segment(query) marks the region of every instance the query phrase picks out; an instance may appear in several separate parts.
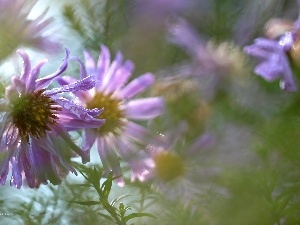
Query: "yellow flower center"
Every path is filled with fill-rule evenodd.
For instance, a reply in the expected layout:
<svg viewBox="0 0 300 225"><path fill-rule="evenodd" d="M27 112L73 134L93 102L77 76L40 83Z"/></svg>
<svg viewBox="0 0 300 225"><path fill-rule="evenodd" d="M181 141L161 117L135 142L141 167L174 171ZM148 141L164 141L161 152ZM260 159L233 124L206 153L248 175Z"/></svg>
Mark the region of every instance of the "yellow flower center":
<svg viewBox="0 0 300 225"><path fill-rule="evenodd" d="M39 91L31 93L27 95L21 95L12 101L11 107L12 111L11 112L13 120L14 125L18 128L20 136L28 138L29 134L36 138L42 138L46 133L46 132L50 130L49 125L53 125L57 123L56 120L58 118L55 114L62 109L57 106L56 102L49 97L43 94L44 90L39 90Z"/></svg>
<svg viewBox="0 0 300 225"><path fill-rule="evenodd" d="M96 118L100 119L104 119L107 121L101 127L97 128L97 131L102 135L106 135L110 133L116 135L120 134L125 123L125 116L123 111L120 107L121 103L123 102L119 99L114 97L113 93L105 94L101 92L97 92L93 99L85 104L88 109L99 108L104 108L104 111Z"/></svg>
<svg viewBox="0 0 300 225"><path fill-rule="evenodd" d="M154 156L154 161L156 165L156 172L159 178L163 181L167 182L172 180L184 174L185 169L183 163L182 159L177 155L173 153L166 151L161 151Z"/></svg>

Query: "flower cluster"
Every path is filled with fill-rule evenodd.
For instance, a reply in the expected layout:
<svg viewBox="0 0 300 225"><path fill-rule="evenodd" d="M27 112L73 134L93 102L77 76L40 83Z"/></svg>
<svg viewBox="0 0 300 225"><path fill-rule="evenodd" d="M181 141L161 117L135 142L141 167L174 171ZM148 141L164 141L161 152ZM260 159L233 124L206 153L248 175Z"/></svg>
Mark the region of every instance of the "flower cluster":
<svg viewBox="0 0 300 225"><path fill-rule="evenodd" d="M10 184L20 188L22 184L22 176L24 176L29 187L38 187L41 183L45 185L49 181L54 184L59 184L68 171L76 173L70 160L75 154L79 155L84 163L89 161L89 152L95 141L104 167L108 173L111 169L115 176L120 176L117 180L121 187L124 183L118 157L121 156L129 165L132 170L132 180L138 179L142 181L149 170L148 157L145 152L140 151L140 144L147 143L162 144L163 140L152 135L147 129L131 120L147 120L155 118L164 111L164 102L162 98L156 97L128 100L147 89L154 82L154 76L149 73L144 74L125 85L132 73L133 64L130 60L123 63L122 54L118 53L114 61L110 62L110 51L103 45L97 66L96 66L89 52L85 51L85 65L76 57L71 57L81 64L81 80L68 76L60 77L67 68L69 59L69 50L66 50L66 56L58 70L52 74L38 79L41 68L48 60L41 60L35 67L31 68L31 63L29 57L25 52L17 50L23 61L23 70L20 76L14 76L11 80L11 85L6 88L4 96L0 100L1 123L0 136L0 183L5 185L10 165L12 169ZM81 148L75 145L68 131L73 131L83 129L83 143ZM55 80L59 83L59 87L47 89L50 84ZM69 96L77 96L73 99ZM73 95L63 95L68 93Z"/></svg>

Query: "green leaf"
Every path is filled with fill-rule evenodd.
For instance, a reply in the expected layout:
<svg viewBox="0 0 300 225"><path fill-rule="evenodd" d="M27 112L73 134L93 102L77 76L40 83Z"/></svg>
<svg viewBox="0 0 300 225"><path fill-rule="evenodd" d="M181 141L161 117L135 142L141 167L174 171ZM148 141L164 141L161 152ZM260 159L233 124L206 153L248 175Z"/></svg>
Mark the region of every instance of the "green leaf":
<svg viewBox="0 0 300 225"><path fill-rule="evenodd" d="M119 205L119 210L121 218L124 218L125 214L126 211L123 203L121 202Z"/></svg>
<svg viewBox="0 0 300 225"><path fill-rule="evenodd" d="M113 178L113 174L114 173L110 172L106 181L101 185L101 189L103 190L103 193L105 197L108 197L111 190Z"/></svg>
<svg viewBox="0 0 300 225"><path fill-rule="evenodd" d="M101 203L102 202L94 201L82 201L84 202L80 201L71 201L71 203L74 203L82 205L100 205Z"/></svg>
<svg viewBox="0 0 300 225"><path fill-rule="evenodd" d="M119 197L112 200L113 201L109 204L112 206L114 206L117 202L126 197L131 196L129 195L123 195Z"/></svg>
<svg viewBox="0 0 300 225"><path fill-rule="evenodd" d="M123 220L126 222L130 220L131 219L138 217L146 217L144 216L149 217L151 217L157 219L156 217L151 214L147 213L133 213L129 215L124 217Z"/></svg>

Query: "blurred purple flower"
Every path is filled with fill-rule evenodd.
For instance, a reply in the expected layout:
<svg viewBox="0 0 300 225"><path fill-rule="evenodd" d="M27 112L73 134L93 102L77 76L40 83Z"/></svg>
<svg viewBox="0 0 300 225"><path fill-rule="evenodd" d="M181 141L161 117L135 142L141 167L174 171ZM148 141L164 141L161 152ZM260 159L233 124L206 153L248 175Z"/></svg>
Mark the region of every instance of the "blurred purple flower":
<svg viewBox="0 0 300 225"><path fill-rule="evenodd" d="M31 47L50 53L57 52L60 48L60 44L51 39L49 36L43 35L44 30L49 27L53 20L53 18L49 18L45 19L46 14L47 10L40 14L36 19L32 20L28 19L28 15L29 15L32 9L37 2L37 0L30 1L20 0L0 0L0 22L1 26L0 31L0 47L1 51L0 58L4 58L10 54L19 46L23 45Z"/></svg>
<svg viewBox="0 0 300 225"><path fill-rule="evenodd" d="M198 168L200 160L195 160L198 156L203 157L209 148L210 149L215 143L215 139L211 134L207 133L200 136L189 146L185 149L178 149L179 144L178 142L182 137L182 131L177 134L178 137L172 137L171 144L165 147L150 145L147 146L147 150L152 157L152 169L150 169L147 175L147 180L153 180L157 185L159 190L172 200L180 200L187 206L192 200L196 193L202 192L197 184L196 186L196 182L201 180L206 176L212 175L213 171L209 168L203 168L205 167ZM199 178L200 173L202 177ZM181 129L179 125L178 129ZM196 173L202 171L198 174Z"/></svg>
<svg viewBox="0 0 300 225"><path fill-rule="evenodd" d="M157 137L152 137L151 133L147 129L131 120L145 121L150 120L160 115L164 109L164 100L160 97L144 98L129 100L147 89L154 81L154 76L150 73L144 74L126 84L131 76L134 66L132 62L127 60L123 63L123 56L119 51L114 59L111 63L110 57L110 53L107 47L102 46L100 56L96 65L91 55L88 51L84 51L85 61L85 66L78 60L82 68L81 79L85 79L88 73L96 77L97 83L95 87L86 93L80 91L75 94L82 105L88 108L104 108L104 111L98 118L107 120L101 128L92 129L88 128L83 131L83 148L89 151L95 142L102 162L105 169L112 170L115 176L120 176L122 173L117 155L121 156L129 165L132 171L131 181L134 181L137 177L140 181L144 180L144 172L148 170L148 158L145 152L139 151L138 144L150 143L152 141L161 143L161 138ZM77 80L74 78L65 76L57 80L62 84L68 84ZM121 177L116 180L120 186L124 185L124 179Z"/></svg>
<svg viewBox="0 0 300 225"><path fill-rule="evenodd" d="M49 181L54 184L59 184L61 181L62 172L71 171L76 174L76 170L72 167L70 159L74 152L81 156L83 162L87 162L89 158L88 154L74 144L67 131L69 130L85 128L95 128L102 125L104 122L93 117L100 115L101 110L95 109L86 109L76 104L70 100L60 95L62 93L67 93L91 89L96 83L90 76L75 83L48 90L45 89L62 73L66 70L68 64L69 52L67 49L66 56L58 70L52 74L42 78L38 78L40 70L47 60L40 61L35 67L31 68L30 60L27 54L20 50L18 52L23 61L23 69L21 75L12 77L12 84L6 88L5 96L0 99L0 111L2 117L0 131L0 184L5 185L8 174L10 164L12 168L12 172L10 185L20 188L22 184L22 176L25 176L28 186L32 188L37 188L41 183L46 185Z"/></svg>
<svg viewBox="0 0 300 225"><path fill-rule="evenodd" d="M272 81L280 78L280 87L284 90L289 92L293 92L297 90L297 86L295 82L289 59L288 54L291 54L291 58L295 57L298 53L294 53L299 51L294 47L298 43L299 39L300 24L300 20L299 18L294 22L284 19L271 19L266 25L265 30L265 34L267 38L259 38L255 39L254 44L245 47L244 49L247 54L255 57L260 60L260 63L255 67L254 72L262 77L268 81ZM300 1L298 0L298 4L300 7Z"/></svg>
<svg viewBox="0 0 300 225"><path fill-rule="evenodd" d="M170 74L176 74L179 79L196 78L198 88L202 94L202 98L210 99L215 97L219 91L228 90L233 90L231 84L239 82L245 78L240 75L245 73L245 55L239 48L232 43L227 42L219 43L218 44L204 39L191 24L183 18L174 18L174 19L168 23L168 40L182 48L191 58L191 62L185 63L176 67L163 71L162 76L171 78Z"/></svg>
<svg viewBox="0 0 300 225"><path fill-rule="evenodd" d="M287 52L290 48L293 42L293 38L291 36L289 32L282 36L279 41L266 39L267 38L260 38L256 39L254 44L249 46L245 47L245 52L250 55L256 57L262 61L262 62L257 65L254 69L255 73L259 75L268 81L272 81L277 79L281 79L280 85L282 89L286 91L293 92L297 90L296 84L295 83L287 54Z"/></svg>

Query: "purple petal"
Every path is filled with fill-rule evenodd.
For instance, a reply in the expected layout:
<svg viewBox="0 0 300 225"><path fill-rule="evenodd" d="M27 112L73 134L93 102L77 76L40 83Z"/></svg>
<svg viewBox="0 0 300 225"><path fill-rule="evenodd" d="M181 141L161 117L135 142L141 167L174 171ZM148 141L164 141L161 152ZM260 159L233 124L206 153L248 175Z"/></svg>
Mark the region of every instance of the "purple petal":
<svg viewBox="0 0 300 225"><path fill-rule="evenodd" d="M29 145L25 142L21 142L20 147L20 155L22 166L23 169L25 174L27 185L31 188L36 188L38 187L40 183L35 178L35 176L33 168L29 160L29 151L28 149Z"/></svg>
<svg viewBox="0 0 300 225"><path fill-rule="evenodd" d="M98 81L102 82L104 77L108 70L110 65L110 54L109 50L106 46L102 45L101 46L101 52L98 59L97 66L97 70L95 75Z"/></svg>
<svg viewBox="0 0 300 225"><path fill-rule="evenodd" d="M41 89L47 88L54 79L61 74L67 69L68 65L68 61L70 53L70 52L67 48L66 51L66 56L62 63L57 71L52 74L49 75L45 77L41 78L37 80L36 81L36 88Z"/></svg>
<svg viewBox="0 0 300 225"><path fill-rule="evenodd" d="M17 89L18 93L25 93L26 91L26 86L24 82L18 77L17 76L13 76L11 79L12 85Z"/></svg>
<svg viewBox="0 0 300 225"><path fill-rule="evenodd" d="M23 63L23 67L20 78L24 84L25 83L30 79L29 78L31 70L31 65L29 57L27 53L21 50L17 50L17 53L21 56Z"/></svg>
<svg viewBox="0 0 300 225"><path fill-rule="evenodd" d="M206 133L199 137L191 146L187 151L187 154L191 157L192 157L202 151L203 149L212 147L216 142L214 136L208 133Z"/></svg>
<svg viewBox="0 0 300 225"><path fill-rule="evenodd" d="M30 92L34 90L35 88L35 83L40 72L41 67L46 63L49 61L47 59L43 59L45 60L40 61L33 69L31 72L31 74L29 78L26 82L26 88L27 92Z"/></svg>
<svg viewBox="0 0 300 225"><path fill-rule="evenodd" d="M86 50L83 51L83 52L85 60L85 67L87 71L88 74L90 75L94 75L96 66L95 67L95 62L91 54L91 53ZM82 79L84 75L83 73L81 79Z"/></svg>
<svg viewBox="0 0 300 225"><path fill-rule="evenodd" d="M143 120L152 119L160 115L164 110L164 102L163 98L159 97L154 97L152 98L146 98L134 100L131 101L126 104L125 112L128 118L131 119Z"/></svg>
<svg viewBox="0 0 300 225"><path fill-rule="evenodd" d="M28 147L28 158L29 162L32 167L35 177L38 177L39 181L44 184L47 184L47 179L46 179L44 174L42 171L43 166L43 162L46 162L47 158L45 159L41 156L42 152L41 154L42 150L40 148L32 138L30 136L29 140L30 144Z"/></svg>
<svg viewBox="0 0 300 225"><path fill-rule="evenodd" d="M118 149L118 151L120 155L129 165L132 170L132 174L131 179L132 183L137 177L140 181L145 181L146 178L149 173L150 169L154 166L152 160L140 151L133 151L136 147L131 144L126 138L122 138L124 139L119 139L117 143Z"/></svg>
<svg viewBox="0 0 300 225"><path fill-rule="evenodd" d="M59 98L54 100L61 106L67 111L71 114L83 120L95 119L94 118L94 117L99 115L103 110L104 109L100 109L100 110L96 108L94 109L86 109L83 107L74 103L74 102L68 99L63 98Z"/></svg>
<svg viewBox="0 0 300 225"><path fill-rule="evenodd" d="M113 73L111 78L108 84L106 85L105 90L108 93L115 92L113 91L117 90L123 86L125 86L124 85L132 74L132 71L134 67L134 64L130 61L126 61L123 66L122 66L114 73Z"/></svg>
<svg viewBox="0 0 300 225"><path fill-rule="evenodd" d="M84 151L89 151L92 147L95 142L96 138L96 132L92 129L84 129L82 136L83 142L83 147L82 147Z"/></svg>
<svg viewBox="0 0 300 225"><path fill-rule="evenodd" d="M278 66L278 64L273 67L269 66L272 64L269 62L264 62L255 67L254 72L259 75L263 77L264 79L268 81L272 81L279 78L282 71L282 67L281 69L279 64Z"/></svg>
<svg viewBox="0 0 300 225"><path fill-rule="evenodd" d="M71 56L73 57L70 57L71 60L75 60L78 64L79 62L80 70L80 79L84 79L85 78L89 75L95 75L92 73L87 74L85 66L79 58L77 57Z"/></svg>
<svg viewBox="0 0 300 225"><path fill-rule="evenodd" d="M77 119L69 116L69 114L65 114L67 115L66 117L63 113L59 115L59 117L58 122L61 124L70 131L73 130L83 129L87 128L98 128L102 126L105 122L105 120L103 119L98 119L94 118L87 120Z"/></svg>
<svg viewBox="0 0 300 225"><path fill-rule="evenodd" d="M244 49L245 53L251 56L260 58L261 59L268 59L272 53L271 52L261 48L262 47L259 47L255 45L250 45L252 46L246 46Z"/></svg>
<svg viewBox="0 0 300 225"><path fill-rule="evenodd" d="M116 140L109 140L109 141L103 138L97 138L97 141L96 141L98 152L102 162L103 166L106 170L112 170L114 176L120 176L123 174L122 173L118 158L113 149L115 149L115 144ZM121 177L120 177L116 179L119 186L124 186L124 179Z"/></svg>
<svg viewBox="0 0 300 225"><path fill-rule="evenodd" d="M151 85L152 85L154 81L154 77L153 74L149 73L147 73L145 74L140 76L132 81L122 89L119 95L123 98L129 98L133 97L138 94L142 92L146 89Z"/></svg>
<svg viewBox="0 0 300 225"><path fill-rule="evenodd" d="M89 90L94 87L96 82L95 81L92 76L89 76L85 78L74 83L68 84L69 85L64 85L58 88L54 88L50 90L45 91L44 94L51 96L61 93L65 92L69 92L84 91Z"/></svg>
<svg viewBox="0 0 300 225"><path fill-rule="evenodd" d="M284 49L279 45L277 41L264 38L257 38L256 40L255 38L254 45L255 45L263 49L267 50L276 51Z"/></svg>
<svg viewBox="0 0 300 225"><path fill-rule="evenodd" d="M153 134L148 131L150 130L148 130L142 126L130 121L130 122L127 123L126 128L123 134L129 137L135 141L144 144L152 144L156 146L161 146L163 147L168 145L167 141L164 136L161 136L157 134Z"/></svg>
<svg viewBox="0 0 300 225"><path fill-rule="evenodd" d="M61 85L70 85L68 84L74 83L78 81L76 78L69 76L62 76L64 77L59 77L55 80ZM72 93L76 96L82 101L85 102L88 98L89 100L89 92L85 91L77 91L74 93Z"/></svg>
<svg viewBox="0 0 300 225"><path fill-rule="evenodd" d="M101 85L102 89L105 89L105 92L108 87L109 90L110 83L115 75L116 71L120 68L121 64L122 64L123 58L122 54L119 51L116 55L115 59L113 61L105 74L105 76L103 77ZM108 93L110 92L108 91L106 92Z"/></svg>
<svg viewBox="0 0 300 225"><path fill-rule="evenodd" d="M19 155L14 156L16 157L12 157L11 161L12 169L12 173L10 183L11 186L16 186L14 187L20 188L22 185L22 176L21 174L22 170L22 166L19 161L20 160Z"/></svg>

